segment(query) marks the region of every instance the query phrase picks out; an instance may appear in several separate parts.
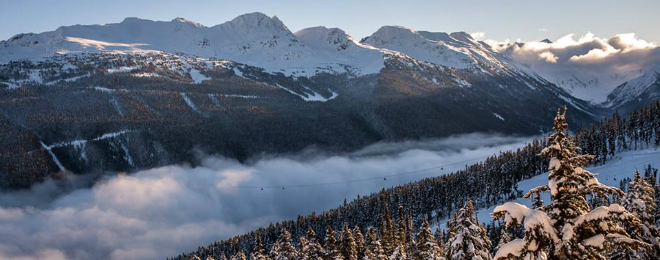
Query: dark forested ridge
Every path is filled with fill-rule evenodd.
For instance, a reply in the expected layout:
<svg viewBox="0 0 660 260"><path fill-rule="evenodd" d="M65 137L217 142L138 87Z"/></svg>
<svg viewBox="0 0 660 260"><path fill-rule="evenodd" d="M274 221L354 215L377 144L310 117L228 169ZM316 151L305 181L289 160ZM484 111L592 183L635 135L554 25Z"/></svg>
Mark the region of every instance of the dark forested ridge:
<svg viewBox="0 0 660 260"><path fill-rule="evenodd" d="M333 253L334 248L343 248L332 241L345 239L359 241L358 246L362 255L367 247L372 254L379 246L384 254L380 257L371 256L365 259L407 259L398 255L394 258L388 258L397 254L397 245L391 245L392 240L402 244L411 243L413 230L419 230L417 244L408 244L406 248L415 248L408 259L433 259L418 256L423 252L437 250L419 245L420 237L428 242L428 224L451 216L464 205L469 205L450 221L449 227L451 233L452 223L470 221L469 213L461 212L496 205L523 195L515 186L520 181L548 171L548 158L540 156L542 149L550 144L549 139L535 141L515 151L505 151L453 173L383 190L377 193L358 198L338 208L317 214L313 212L307 216L300 216L295 220L276 223L253 232L215 243L207 247L200 247L197 251L179 256L173 259L191 259L211 257L215 259L252 253L252 259L265 259L269 256L278 259L296 259L278 257L282 243L289 243L294 250L297 245L304 252L308 241L326 241L324 254L319 257L302 259L358 259L349 257L352 253ZM624 118L616 114L602 122L578 129L575 136L575 143L583 148L582 153L593 154L592 163L604 163L619 151L656 147L660 146L660 101L630 113L629 117ZM490 225L479 236L475 236L474 243L483 250L495 250L496 245L508 242L508 237L503 237L500 228ZM452 239L440 230L434 234L438 250L451 250L438 241ZM658 172L649 166L645 174L649 179ZM355 234L366 234L366 241L373 243L366 247L364 237L355 238ZM379 244L390 240L390 244L376 245L373 237L379 235ZM508 230L513 234L520 234L521 230ZM340 230L341 235L335 236L334 230ZM486 230L493 241L487 241ZM397 219L398 227L391 219ZM657 184L654 177L652 183Z"/></svg>
<svg viewBox="0 0 660 260"><path fill-rule="evenodd" d="M21 88L0 83L0 124L3 128L0 139L0 189L26 188L49 177L56 177L63 172L78 174L131 171L166 165L185 163L195 165L199 163L199 154L213 154L236 159L243 162L262 154L294 153L311 146L330 152L352 151L376 142L445 137L454 134L481 132L530 135L549 130L545 122L552 119L555 108L567 104L573 112L568 120L574 125L593 122L599 112L585 102L573 98L563 90L541 79L509 73L489 74L418 62L402 56L389 57L380 73L360 76L321 73L309 78L286 76L280 73L266 73L262 69L224 60L209 60L166 54L127 55L115 54L58 55L43 61L17 61L0 65L0 82L21 82Z"/></svg>

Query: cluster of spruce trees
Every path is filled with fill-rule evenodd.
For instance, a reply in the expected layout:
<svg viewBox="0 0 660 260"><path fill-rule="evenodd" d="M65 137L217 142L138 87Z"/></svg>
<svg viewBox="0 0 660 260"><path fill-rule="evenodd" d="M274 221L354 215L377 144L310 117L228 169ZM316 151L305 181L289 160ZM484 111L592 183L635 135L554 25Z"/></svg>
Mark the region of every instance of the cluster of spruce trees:
<svg viewBox="0 0 660 260"><path fill-rule="evenodd" d="M595 163L605 163L607 159L615 155L617 151L623 151L631 149L636 150L636 149L660 146L660 114L660 101L656 101L656 103L631 112L627 118L622 118L617 111L611 118L604 120L597 124L592 124L576 131L575 136L577 145L582 148L583 153L595 155L597 156Z"/></svg>
<svg viewBox="0 0 660 260"><path fill-rule="evenodd" d="M333 252L334 245L352 236L356 241L365 241L358 251L358 256L366 254L368 247L371 253L378 254L370 245L379 242L386 256L390 257L397 252L392 243L405 246L404 250L401 246L398 254L405 253L408 258L413 258L428 251L419 249L420 243L427 243L425 227L451 215L459 209L450 222L448 235L443 236L439 230L434 237L438 257L453 256L451 237L453 223L475 223L469 229L482 246L470 245L466 249L473 253L483 249L485 260L498 248L489 241L505 242L508 236L518 236L525 231L511 227L505 232L498 225L480 226L477 221L466 221L467 215L473 217L473 208L489 207L522 196L516 185L520 181L548 171L549 157L538 156L549 143L549 139L537 140L515 151L507 151L453 173L395 187L364 197L359 197L352 202L317 215L314 211L308 216L299 216L297 220L277 223L253 232L215 243L189 254L179 255L176 259L239 257L245 252L265 257L275 257L284 248L301 252L309 241L319 248L323 248L321 259L341 259L329 257L327 252ZM590 161L603 162L619 151L657 145L656 141L660 135L660 101L632 113L630 118L622 119L617 115L594 126L576 131L575 143L584 147L582 154L597 151ZM398 226L388 224L387 218L399 219ZM597 205L597 198L589 198L593 206ZM388 208L400 208L391 215ZM327 237L322 247L318 241ZM651 187L658 185L649 178ZM654 213L654 223L660 216ZM415 230L419 230L416 237L412 235ZM357 236L366 233L367 238ZM375 239L368 236L375 233ZM292 245L282 247L282 243ZM612 134L609 129L615 129ZM347 235L349 229L351 236Z"/></svg>

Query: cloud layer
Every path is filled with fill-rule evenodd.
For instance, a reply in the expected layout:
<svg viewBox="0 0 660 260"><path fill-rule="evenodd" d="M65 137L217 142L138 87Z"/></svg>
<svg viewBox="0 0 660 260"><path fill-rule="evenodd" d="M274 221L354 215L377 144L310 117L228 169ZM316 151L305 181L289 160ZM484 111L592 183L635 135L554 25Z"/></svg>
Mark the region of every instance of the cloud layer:
<svg viewBox="0 0 660 260"><path fill-rule="evenodd" d="M250 165L242 165L226 158L208 157L200 167L170 166L147 170L130 175L114 175L90 188L61 191L51 182L36 187L31 191L0 194L0 259L24 260L35 259L159 259L191 251L201 245L249 231L272 222L294 218L298 215L334 208L349 199L385 188L430 176L442 174L463 167L486 156L521 146L529 138L520 138L472 134L447 139L375 145L353 154L337 156L274 157L261 159ZM242 188L236 186L272 186L340 181L380 176L442 165L465 160L469 161L446 167L444 171L431 171L380 180L308 188L264 189Z"/></svg>
<svg viewBox="0 0 660 260"><path fill-rule="evenodd" d="M660 49L658 45L637 38L634 33L620 34L610 38L600 38L591 33L588 33L576 40L574 34L567 35L554 42L540 41L521 44L503 43L488 41L496 50L507 53L519 62L529 66L535 71L548 80L556 84L564 86L573 91L573 94L580 98L597 102L604 102L607 96L616 86L641 75L646 69L660 65Z"/></svg>

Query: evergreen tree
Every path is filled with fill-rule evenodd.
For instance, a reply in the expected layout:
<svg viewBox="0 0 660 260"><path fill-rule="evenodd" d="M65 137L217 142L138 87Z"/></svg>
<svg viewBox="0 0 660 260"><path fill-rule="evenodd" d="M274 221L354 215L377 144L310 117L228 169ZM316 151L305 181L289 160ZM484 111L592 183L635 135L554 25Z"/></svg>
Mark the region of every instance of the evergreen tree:
<svg viewBox="0 0 660 260"><path fill-rule="evenodd" d="M443 253L433 235L430 228L428 221L424 218L421 229L418 234L416 238L416 250L415 259L420 260L445 260Z"/></svg>
<svg viewBox="0 0 660 260"><path fill-rule="evenodd" d="M372 254L366 259L374 260L372 259L379 260L384 260L388 259L388 257L383 248L379 240L376 232L374 228L370 227L367 233L367 244L366 248L368 249L367 253L368 252Z"/></svg>
<svg viewBox="0 0 660 260"><path fill-rule="evenodd" d="M270 260L270 258L265 254L264 253L263 246L260 233L257 233L256 238L256 246L252 253L250 255L250 259L253 260Z"/></svg>
<svg viewBox="0 0 660 260"><path fill-rule="evenodd" d="M491 259L490 255L488 251L491 246L491 243L487 236L485 228L477 221L474 210L472 201L469 199L465 206L456 213L449 223L449 237L446 248L446 257L450 260L461 260L465 259L486 260Z"/></svg>
<svg viewBox="0 0 660 260"><path fill-rule="evenodd" d="M385 213L381 222L381 226L380 230L381 234L381 240L382 246L384 250L387 255L393 255L394 249L398 246L397 235L397 230L396 226L393 221L388 207L385 203Z"/></svg>
<svg viewBox="0 0 660 260"><path fill-rule="evenodd" d="M298 259L299 255L296 249L293 245L291 234L285 229L287 228L282 227L280 234L277 240L274 244L271 250L271 258L274 260L293 260Z"/></svg>
<svg viewBox="0 0 660 260"><path fill-rule="evenodd" d="M323 255L324 250L320 243L317 240L315 231L309 226L306 236L300 239L301 255L301 259L306 260L321 260Z"/></svg>
<svg viewBox="0 0 660 260"><path fill-rule="evenodd" d="M436 231L434 234L438 247L441 253L441 256L445 257L446 255L445 245L446 233L440 228L440 224L438 222L438 226L436 227Z"/></svg>
<svg viewBox="0 0 660 260"><path fill-rule="evenodd" d="M231 257L230 260L247 260L247 258L244 252L243 251L239 251L239 252Z"/></svg>
<svg viewBox="0 0 660 260"><path fill-rule="evenodd" d="M523 239L516 239L502 246L495 255L495 259L505 259L513 257L522 257L529 259L604 259L603 253L607 251L609 243L624 244L632 248L643 244L639 241L629 238L628 234L619 226L619 222L634 225L639 223L638 219L617 204L602 206L592 210L586 198L590 195L605 196L612 194L619 196L623 195L621 190L600 184L594 175L583 168L584 163L594 158L590 155L578 155L578 149L567 134L566 111L562 114L558 111L554 123L554 133L549 136L550 145L542 150L541 154L550 158L548 184L536 190L550 190L552 203L535 210L514 202L509 202L495 208L493 215L495 219L505 219L507 227L517 224L524 224L525 234Z"/></svg>
<svg viewBox="0 0 660 260"><path fill-rule="evenodd" d="M366 246L364 237L359 227L355 226L353 230L353 236L355 240L357 248L358 254L358 259L363 259L365 255L365 248Z"/></svg>
<svg viewBox="0 0 660 260"><path fill-rule="evenodd" d="M325 244L325 249L326 249L324 254L325 256L324 258L328 260L342 260L344 259L339 247L334 231L331 227L328 227L326 231Z"/></svg>
<svg viewBox="0 0 660 260"><path fill-rule="evenodd" d="M344 230L342 235L341 246L341 252L345 260L358 260L358 254L357 245L353 236L352 232L347 223L344 223Z"/></svg>
<svg viewBox="0 0 660 260"><path fill-rule="evenodd" d="M633 181L629 182L628 188L628 192L622 200L622 204L626 209L640 220L641 224L637 226L626 225L626 230L631 237L652 245L652 248L640 248L636 250L626 250L626 247L619 246L615 246L611 255L611 259L657 259L659 247L658 240L658 234L654 215L656 210L655 197L655 189L636 169Z"/></svg>

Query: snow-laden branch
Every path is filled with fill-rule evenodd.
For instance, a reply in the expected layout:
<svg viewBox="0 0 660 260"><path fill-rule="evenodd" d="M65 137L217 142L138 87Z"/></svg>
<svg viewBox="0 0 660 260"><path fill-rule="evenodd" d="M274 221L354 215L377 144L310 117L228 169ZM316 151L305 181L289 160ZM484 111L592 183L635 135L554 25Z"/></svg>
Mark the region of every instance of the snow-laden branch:
<svg viewBox="0 0 660 260"><path fill-rule="evenodd" d="M514 202L508 202L495 208L493 214L494 219L499 219L504 218L507 227L518 224L522 224L524 226L526 233L529 232L535 233L539 232L542 234L535 234L541 236L548 237L558 244L561 241L557 235L556 231L553 227L553 223L546 213L542 211L528 208L527 206Z"/></svg>

